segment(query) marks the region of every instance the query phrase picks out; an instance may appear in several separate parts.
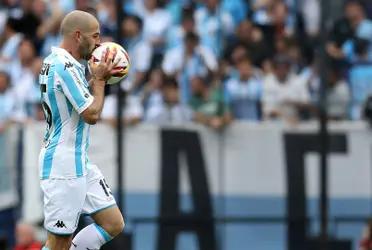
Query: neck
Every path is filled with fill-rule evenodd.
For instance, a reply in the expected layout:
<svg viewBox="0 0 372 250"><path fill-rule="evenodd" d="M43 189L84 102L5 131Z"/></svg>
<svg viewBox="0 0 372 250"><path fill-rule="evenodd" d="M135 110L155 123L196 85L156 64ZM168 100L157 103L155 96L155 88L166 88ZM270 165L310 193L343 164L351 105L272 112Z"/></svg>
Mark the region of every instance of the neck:
<svg viewBox="0 0 372 250"><path fill-rule="evenodd" d="M76 47L76 45L72 45L71 42L65 40L65 39L61 42L60 47L61 48L62 48L69 52L77 61L81 60L83 58L81 58L79 53Z"/></svg>

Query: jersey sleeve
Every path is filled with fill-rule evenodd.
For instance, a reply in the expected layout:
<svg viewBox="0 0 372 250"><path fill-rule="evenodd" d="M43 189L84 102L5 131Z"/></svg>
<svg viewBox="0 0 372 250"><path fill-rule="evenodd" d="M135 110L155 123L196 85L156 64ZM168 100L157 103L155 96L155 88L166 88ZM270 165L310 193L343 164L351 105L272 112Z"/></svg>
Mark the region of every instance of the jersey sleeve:
<svg viewBox="0 0 372 250"><path fill-rule="evenodd" d="M85 78L86 77L81 76L77 69L74 67L66 67L62 64L57 64L57 72L60 79L60 84L62 88L63 92L72 105L75 110L80 114L87 108L90 106L93 101L94 97L90 93L86 86L89 86Z"/></svg>

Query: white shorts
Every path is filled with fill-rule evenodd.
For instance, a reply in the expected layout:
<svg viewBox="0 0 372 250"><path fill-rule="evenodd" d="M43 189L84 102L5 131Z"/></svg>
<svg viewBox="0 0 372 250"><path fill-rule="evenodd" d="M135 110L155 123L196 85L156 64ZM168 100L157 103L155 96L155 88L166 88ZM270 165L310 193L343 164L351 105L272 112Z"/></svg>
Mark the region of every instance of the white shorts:
<svg viewBox="0 0 372 250"><path fill-rule="evenodd" d="M90 165L87 171L87 175L82 177L71 179L49 179L41 180L41 186L44 197L44 227L50 232L57 235L69 235L73 234L77 227L80 215L83 214L93 214L106 208L116 205L116 202L100 170L94 165Z"/></svg>

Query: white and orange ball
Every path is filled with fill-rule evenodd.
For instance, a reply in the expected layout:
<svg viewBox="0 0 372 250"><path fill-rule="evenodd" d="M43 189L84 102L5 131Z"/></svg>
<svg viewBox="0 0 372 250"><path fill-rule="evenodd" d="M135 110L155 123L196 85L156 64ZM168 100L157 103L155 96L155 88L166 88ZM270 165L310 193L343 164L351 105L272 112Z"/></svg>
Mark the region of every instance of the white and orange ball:
<svg viewBox="0 0 372 250"><path fill-rule="evenodd" d="M115 74L111 76L107 82L107 84L113 84L117 83L121 80L126 77L129 71L130 65L130 59L128 54L124 48L120 45L116 43L112 42L104 42L98 47L93 51L92 55L93 63L98 64L99 64L100 61L103 54L106 50L108 46L110 53L113 53L114 49L116 48L117 53L114 61L118 63L115 69L120 69L120 71Z"/></svg>

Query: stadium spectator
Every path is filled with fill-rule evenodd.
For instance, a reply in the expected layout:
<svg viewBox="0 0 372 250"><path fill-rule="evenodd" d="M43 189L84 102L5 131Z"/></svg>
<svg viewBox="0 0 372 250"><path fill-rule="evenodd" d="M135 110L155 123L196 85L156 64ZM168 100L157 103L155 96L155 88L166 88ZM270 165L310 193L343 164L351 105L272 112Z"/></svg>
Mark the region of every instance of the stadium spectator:
<svg viewBox="0 0 372 250"><path fill-rule="evenodd" d="M35 230L31 225L23 223L18 223L16 227L16 245L13 250L40 250L42 246L41 242L37 241L35 235Z"/></svg>
<svg viewBox="0 0 372 250"><path fill-rule="evenodd" d="M348 18L355 33L355 37L360 39L364 39L368 40L370 44L368 48L368 56L371 61L372 59L372 48L371 44L372 40L372 20L367 19L365 11L362 4L357 1L351 1L347 6L346 13ZM355 54L353 53L354 51L355 44L353 40L349 39L343 46L343 52L346 56L346 57L350 59L354 59Z"/></svg>
<svg viewBox="0 0 372 250"><path fill-rule="evenodd" d="M99 21L101 25L101 32L102 32L101 36L110 37L112 41L113 39L116 35L117 27L117 19L116 15L117 13L115 0L102 0L104 1L100 1L97 5L97 16Z"/></svg>
<svg viewBox="0 0 372 250"><path fill-rule="evenodd" d="M188 105L191 97L191 79L198 77L230 82L223 90L226 97L231 98L229 87L240 79L239 62L246 57L265 75L273 76L277 74L272 63L275 54L287 54L291 59L290 75L297 77L296 73L302 73L299 82L306 84L312 104L317 104L320 79L309 56L317 46L309 39L315 39L319 29L319 1L309 0L298 2L290 0L257 0L248 2L241 0L233 1L223 0L183 1L169 0L165 1L149 0L140 1L130 0L123 7L127 14L120 28L124 37L120 42L127 50L131 59L131 69L123 85L128 94L126 107L136 111L135 120L141 119L151 105L142 106L141 95L150 72L160 63L167 77L176 77L179 84L179 99L181 103ZM25 82L31 82L31 66L16 65L13 59L17 57L19 45L25 37L36 45L35 56L44 56L49 53L51 47L60 41L59 26L61 18L65 12L75 8L97 13L102 29L102 41L112 40L116 30L116 10L114 0L89 1L85 0L55 0L51 1L37 0L16 0L1 2L0 23L4 24L0 46L0 60L7 63L2 63L0 68L10 70L12 78L21 72L24 77L16 85L21 86ZM351 59L352 65L349 72L351 97L354 104L359 97L359 106L365 98L354 86L360 86L364 74L360 68L369 68L369 61L365 60L361 63L360 55L356 55L357 39L364 38L372 39L372 22L368 19L370 3L365 0L349 0L344 6L344 16L334 25L327 51L334 57ZM33 111L36 101L25 101L27 113L32 113L38 117L38 112ZM353 119L359 119L358 111L353 105L350 112ZM367 51L371 60L371 43L368 44ZM293 109L302 112L301 104ZM163 95L162 88L159 88L159 96ZM164 60L159 59L165 51ZM279 110L287 110L280 105ZM198 37L192 34L197 33Z"/></svg>
<svg viewBox="0 0 372 250"><path fill-rule="evenodd" d="M338 65L334 65L336 66L331 67L329 71L327 91L327 115L329 119L336 120L344 120L348 118L349 114L350 94L347 82L343 79L342 74L342 69Z"/></svg>
<svg viewBox="0 0 372 250"><path fill-rule="evenodd" d="M8 62L17 56L17 51L20 41L21 43L22 38L22 34L18 32L19 26L19 22L16 18L9 17L6 22L4 30L2 36L2 38L4 41L1 47L0 54L0 61L4 66L4 63Z"/></svg>
<svg viewBox="0 0 372 250"><path fill-rule="evenodd" d="M368 50L369 44L368 40L358 39L355 43L355 48L356 60L352 65L349 71L349 79L351 94L351 119L356 120L360 119L362 115L362 108L369 95L372 95L372 86L371 82L372 76L372 62L368 56Z"/></svg>
<svg viewBox="0 0 372 250"><path fill-rule="evenodd" d="M224 53L224 57L232 63L234 63L232 58L233 52L236 48L241 46L245 48L251 59L254 65L261 67L264 60L270 56L270 52L268 46L264 40L263 41L263 36L262 32L259 28L255 27L253 23L250 20L246 19L241 22L236 29L235 36L232 41L226 49Z"/></svg>
<svg viewBox="0 0 372 250"><path fill-rule="evenodd" d="M27 112L27 102L33 102L34 95L35 85L35 76L32 71L33 63L36 57L36 51L34 45L31 40L23 39L20 44L18 50L18 54L17 58L10 63L10 67L9 71L11 78L12 85L12 89L17 100L16 104L15 117L18 121L24 121L29 114Z"/></svg>
<svg viewBox="0 0 372 250"><path fill-rule="evenodd" d="M57 46L61 40L61 36L59 27L62 20L63 15L63 11L60 7L57 1L51 1L50 6L50 11L46 12L50 14L45 14L47 6L42 6L42 3L47 4L43 0L39 0L41 7L33 7L35 8L39 8L42 10L36 11L37 13L40 12L40 18L43 18L43 21L37 30L37 40L41 41L40 48L40 55L43 57L47 56L50 53L52 46Z"/></svg>
<svg viewBox="0 0 372 250"><path fill-rule="evenodd" d="M192 117L192 112L190 108L186 105L180 103L179 98L179 92L178 85L176 80L171 78L172 79L165 79L164 83L162 84L161 91L162 102L156 106L149 105L146 111L145 121L161 125L172 124L183 124L186 122L190 122Z"/></svg>
<svg viewBox="0 0 372 250"><path fill-rule="evenodd" d="M366 39L372 42L372 20L367 19L365 11L361 2L356 0L352 0L347 2L345 6L344 11L345 19L340 21L340 25L339 30L336 34L338 33L339 38L335 41L330 42L327 47L327 50L330 55L335 58L345 58L349 60L355 60L354 47L355 45L352 38ZM370 45L368 49L368 56L372 61L372 46Z"/></svg>
<svg viewBox="0 0 372 250"><path fill-rule="evenodd" d="M157 69L154 69L150 72L149 81L145 83L145 84L142 91L142 102L145 110L146 110L151 107L152 108L156 110L160 108L162 106L163 100L161 89L164 82L164 75L161 69L155 68Z"/></svg>
<svg viewBox="0 0 372 250"><path fill-rule="evenodd" d="M168 77L176 77L180 84L181 102L185 104L189 103L190 95L190 82L192 78L196 76L203 77L213 74L217 71L217 60L211 49L199 44L199 37L194 33L187 33L184 40L184 44L167 52L162 63L162 69Z"/></svg>
<svg viewBox="0 0 372 250"><path fill-rule="evenodd" d="M205 0L203 5L196 10L194 16L196 24L196 29L200 38L201 42L204 46L208 47L213 50L216 55L221 55L224 47L224 42L233 34L234 30L234 21L230 13L226 11L221 8L220 0Z"/></svg>
<svg viewBox="0 0 372 250"><path fill-rule="evenodd" d="M143 35L144 39L148 41L152 46L154 50L154 53L160 61L166 47L166 35L168 30L172 24L172 19L170 14L160 5L158 0L146 0L144 2L145 10L143 18Z"/></svg>
<svg viewBox="0 0 372 250"><path fill-rule="evenodd" d="M144 83L147 72L150 70L153 52L152 46L148 41L143 39L142 30L143 24L141 19L137 16L132 15L128 15L123 21L121 27L124 39L122 43L126 49L130 57L131 62L131 66L129 70L128 77L124 81L124 85L125 89L131 90L135 90L140 87Z"/></svg>
<svg viewBox="0 0 372 250"><path fill-rule="evenodd" d="M194 113L193 117L194 121L205 125L217 130L219 130L223 128L231 122L232 118L230 110L225 98L221 87L209 80L196 76L191 79L192 95L190 101L190 105Z"/></svg>
<svg viewBox="0 0 372 250"><path fill-rule="evenodd" d="M176 47L183 43L185 35L186 34L190 32L195 32L195 23L193 15L192 9L184 9L182 13L182 16L181 25L173 25L173 26L167 33L167 48L168 50Z"/></svg>
<svg viewBox="0 0 372 250"><path fill-rule="evenodd" d="M280 37L287 36L289 37L294 36L295 30L295 24L296 20L293 19L295 18L290 11L289 6L283 1L274 1L270 9L269 13L271 26L274 28L274 33L276 38Z"/></svg>
<svg viewBox="0 0 372 250"><path fill-rule="evenodd" d="M283 119L292 122L300 120L301 116L301 111L307 108L310 103L310 96L305 82L297 75L291 72L291 63L289 57L285 55L277 55L274 59L274 73L265 77L264 81L262 102L263 100L263 113L264 119Z"/></svg>
<svg viewBox="0 0 372 250"><path fill-rule="evenodd" d="M20 15L21 16L17 17L19 24L19 31L27 37L33 41L35 41L36 36L35 36L37 29L40 24L42 20L34 13L33 4L33 0L20 0L19 4L20 6L19 11L20 9Z"/></svg>
<svg viewBox="0 0 372 250"><path fill-rule="evenodd" d="M248 54L249 54L247 49L244 45L240 44L233 48L231 52L229 53L228 58L224 60L225 59L220 60L220 71L222 68L224 75L220 77L222 77L225 79L233 77L238 77L239 74L237 70L237 66L239 62L245 58L249 57ZM224 70L223 67L227 67Z"/></svg>
<svg viewBox="0 0 372 250"><path fill-rule="evenodd" d="M239 76L230 78L226 84L226 93L228 102L231 108L231 112L234 119L243 120L247 120L256 121L260 120L260 104L262 93L262 79L259 73L255 72L256 70L253 66L251 62L248 58L243 58L237 65Z"/></svg>

